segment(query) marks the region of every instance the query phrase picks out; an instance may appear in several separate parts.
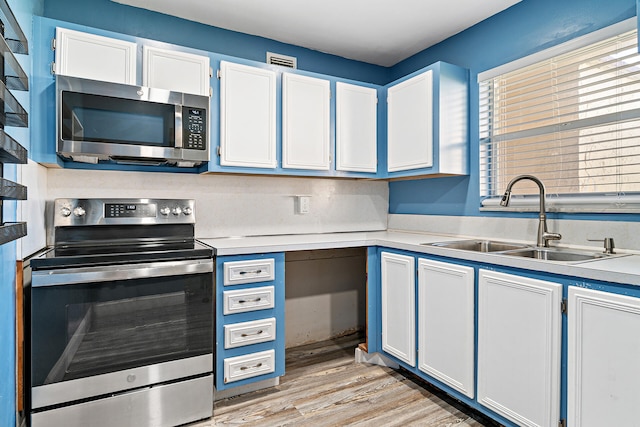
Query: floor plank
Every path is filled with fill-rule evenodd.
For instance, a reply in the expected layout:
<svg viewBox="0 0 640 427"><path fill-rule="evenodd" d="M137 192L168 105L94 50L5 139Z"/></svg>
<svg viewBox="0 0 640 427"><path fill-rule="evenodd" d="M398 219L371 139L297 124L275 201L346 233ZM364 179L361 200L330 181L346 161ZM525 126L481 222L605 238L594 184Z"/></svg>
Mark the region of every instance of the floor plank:
<svg viewBox="0 0 640 427"><path fill-rule="evenodd" d="M470 410L442 393L434 394L428 385L388 368L354 363L354 351L362 338L356 334L328 341L287 349L286 364L286 375L282 377L279 386L215 402L213 418L202 422L189 424L188 427L236 426L314 426L384 426L475 427L494 426L493 422Z"/></svg>

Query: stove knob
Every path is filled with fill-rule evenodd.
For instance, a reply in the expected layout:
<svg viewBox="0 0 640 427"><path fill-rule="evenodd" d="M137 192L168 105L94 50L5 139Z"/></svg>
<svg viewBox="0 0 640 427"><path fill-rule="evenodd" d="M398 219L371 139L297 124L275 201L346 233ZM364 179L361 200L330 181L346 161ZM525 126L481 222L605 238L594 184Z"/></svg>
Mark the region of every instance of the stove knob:
<svg viewBox="0 0 640 427"><path fill-rule="evenodd" d="M64 217L69 217L71 214L71 210L69 207L65 206L60 209L60 214Z"/></svg>
<svg viewBox="0 0 640 427"><path fill-rule="evenodd" d="M172 211L173 215L177 216L181 214L182 213L182 209L180 207L176 207L172 209Z"/></svg>
<svg viewBox="0 0 640 427"><path fill-rule="evenodd" d="M169 208L168 207L164 207L160 209L160 213L165 216L169 215L170 211L171 212Z"/></svg>
<svg viewBox="0 0 640 427"><path fill-rule="evenodd" d="M185 215L191 215L193 211L191 207L188 206L183 209L184 216Z"/></svg>
<svg viewBox="0 0 640 427"><path fill-rule="evenodd" d="M84 216L86 212L85 209L79 206L73 210L73 214L77 217L82 217Z"/></svg>

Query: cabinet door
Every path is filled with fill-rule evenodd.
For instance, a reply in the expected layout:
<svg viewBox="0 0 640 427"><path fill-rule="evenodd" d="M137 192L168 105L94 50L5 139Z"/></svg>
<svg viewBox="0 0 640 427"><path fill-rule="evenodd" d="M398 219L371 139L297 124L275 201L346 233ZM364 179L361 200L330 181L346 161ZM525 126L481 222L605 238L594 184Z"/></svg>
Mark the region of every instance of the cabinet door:
<svg viewBox="0 0 640 427"><path fill-rule="evenodd" d="M220 97L221 131L220 145L221 151L220 165L231 166L265 168L276 168L276 73L269 70L221 61L221 67Z"/></svg>
<svg viewBox="0 0 640 427"><path fill-rule="evenodd" d="M568 425L574 427L605 426L625 426L638 425L638 409L640 405L640 365L637 360L640 353L640 299L631 297L574 287L570 287L568 295L568 412L567 417Z"/></svg>
<svg viewBox="0 0 640 427"><path fill-rule="evenodd" d="M524 426L557 426L560 413L560 380L561 306L562 288L560 284L480 269L478 291L478 402L518 424Z"/></svg>
<svg viewBox="0 0 640 427"><path fill-rule="evenodd" d="M143 46L143 86L163 89L180 92L209 96L210 88L210 64L209 57L189 53Z"/></svg>
<svg viewBox="0 0 640 427"><path fill-rule="evenodd" d="M377 172L377 93L375 89L340 82L336 82L336 170L362 172Z"/></svg>
<svg viewBox="0 0 640 427"><path fill-rule="evenodd" d="M474 398L474 353L475 349L474 334L474 268L424 259L418 259L418 338L419 369L457 390L470 398Z"/></svg>
<svg viewBox="0 0 640 427"><path fill-rule="evenodd" d="M56 27L56 41L55 64L56 74L132 85L136 85L136 44L131 42Z"/></svg>
<svg viewBox="0 0 640 427"><path fill-rule="evenodd" d="M415 366L415 259L410 256L381 252L381 293L382 325L382 348L386 352L411 366Z"/></svg>
<svg viewBox="0 0 640 427"><path fill-rule="evenodd" d="M282 147L283 151L282 168L289 168L317 170L328 170L330 165L330 82L326 80L288 73L283 73L282 80Z"/></svg>
<svg viewBox="0 0 640 427"><path fill-rule="evenodd" d="M387 98L388 108L388 172L407 170L433 166L433 71L429 70L423 73L388 88Z"/></svg>

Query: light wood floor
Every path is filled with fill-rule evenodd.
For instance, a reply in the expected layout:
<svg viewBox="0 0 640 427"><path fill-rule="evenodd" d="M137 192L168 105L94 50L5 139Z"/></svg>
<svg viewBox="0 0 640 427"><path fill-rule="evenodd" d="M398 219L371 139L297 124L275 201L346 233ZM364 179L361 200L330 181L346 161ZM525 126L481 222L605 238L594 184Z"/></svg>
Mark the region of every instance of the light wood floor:
<svg viewBox="0 0 640 427"><path fill-rule="evenodd" d="M216 402L214 406L214 417L203 422L189 424L188 427L205 427L235 425L252 426L368 426L385 427L389 426L478 427L494 425L477 414L472 415L462 412L460 404L446 395L436 396L430 386L418 383L391 369L378 366L354 363L354 350L361 338L354 336L349 336L325 342L287 349L286 362L286 374L281 379L279 386Z"/></svg>

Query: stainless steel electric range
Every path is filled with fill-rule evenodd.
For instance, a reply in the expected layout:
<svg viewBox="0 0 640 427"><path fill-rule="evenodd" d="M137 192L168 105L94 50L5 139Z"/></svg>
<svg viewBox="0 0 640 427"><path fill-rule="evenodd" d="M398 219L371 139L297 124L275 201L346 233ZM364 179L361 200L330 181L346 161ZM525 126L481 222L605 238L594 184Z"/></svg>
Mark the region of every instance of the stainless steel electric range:
<svg viewBox="0 0 640 427"><path fill-rule="evenodd" d="M31 387L27 397L31 426L106 427L174 426L212 416L213 399L214 251L194 238L195 208L194 200L122 199L57 199L52 207L54 246L40 256L31 260L32 282L26 293L29 326L26 340L29 366L26 375Z"/></svg>

